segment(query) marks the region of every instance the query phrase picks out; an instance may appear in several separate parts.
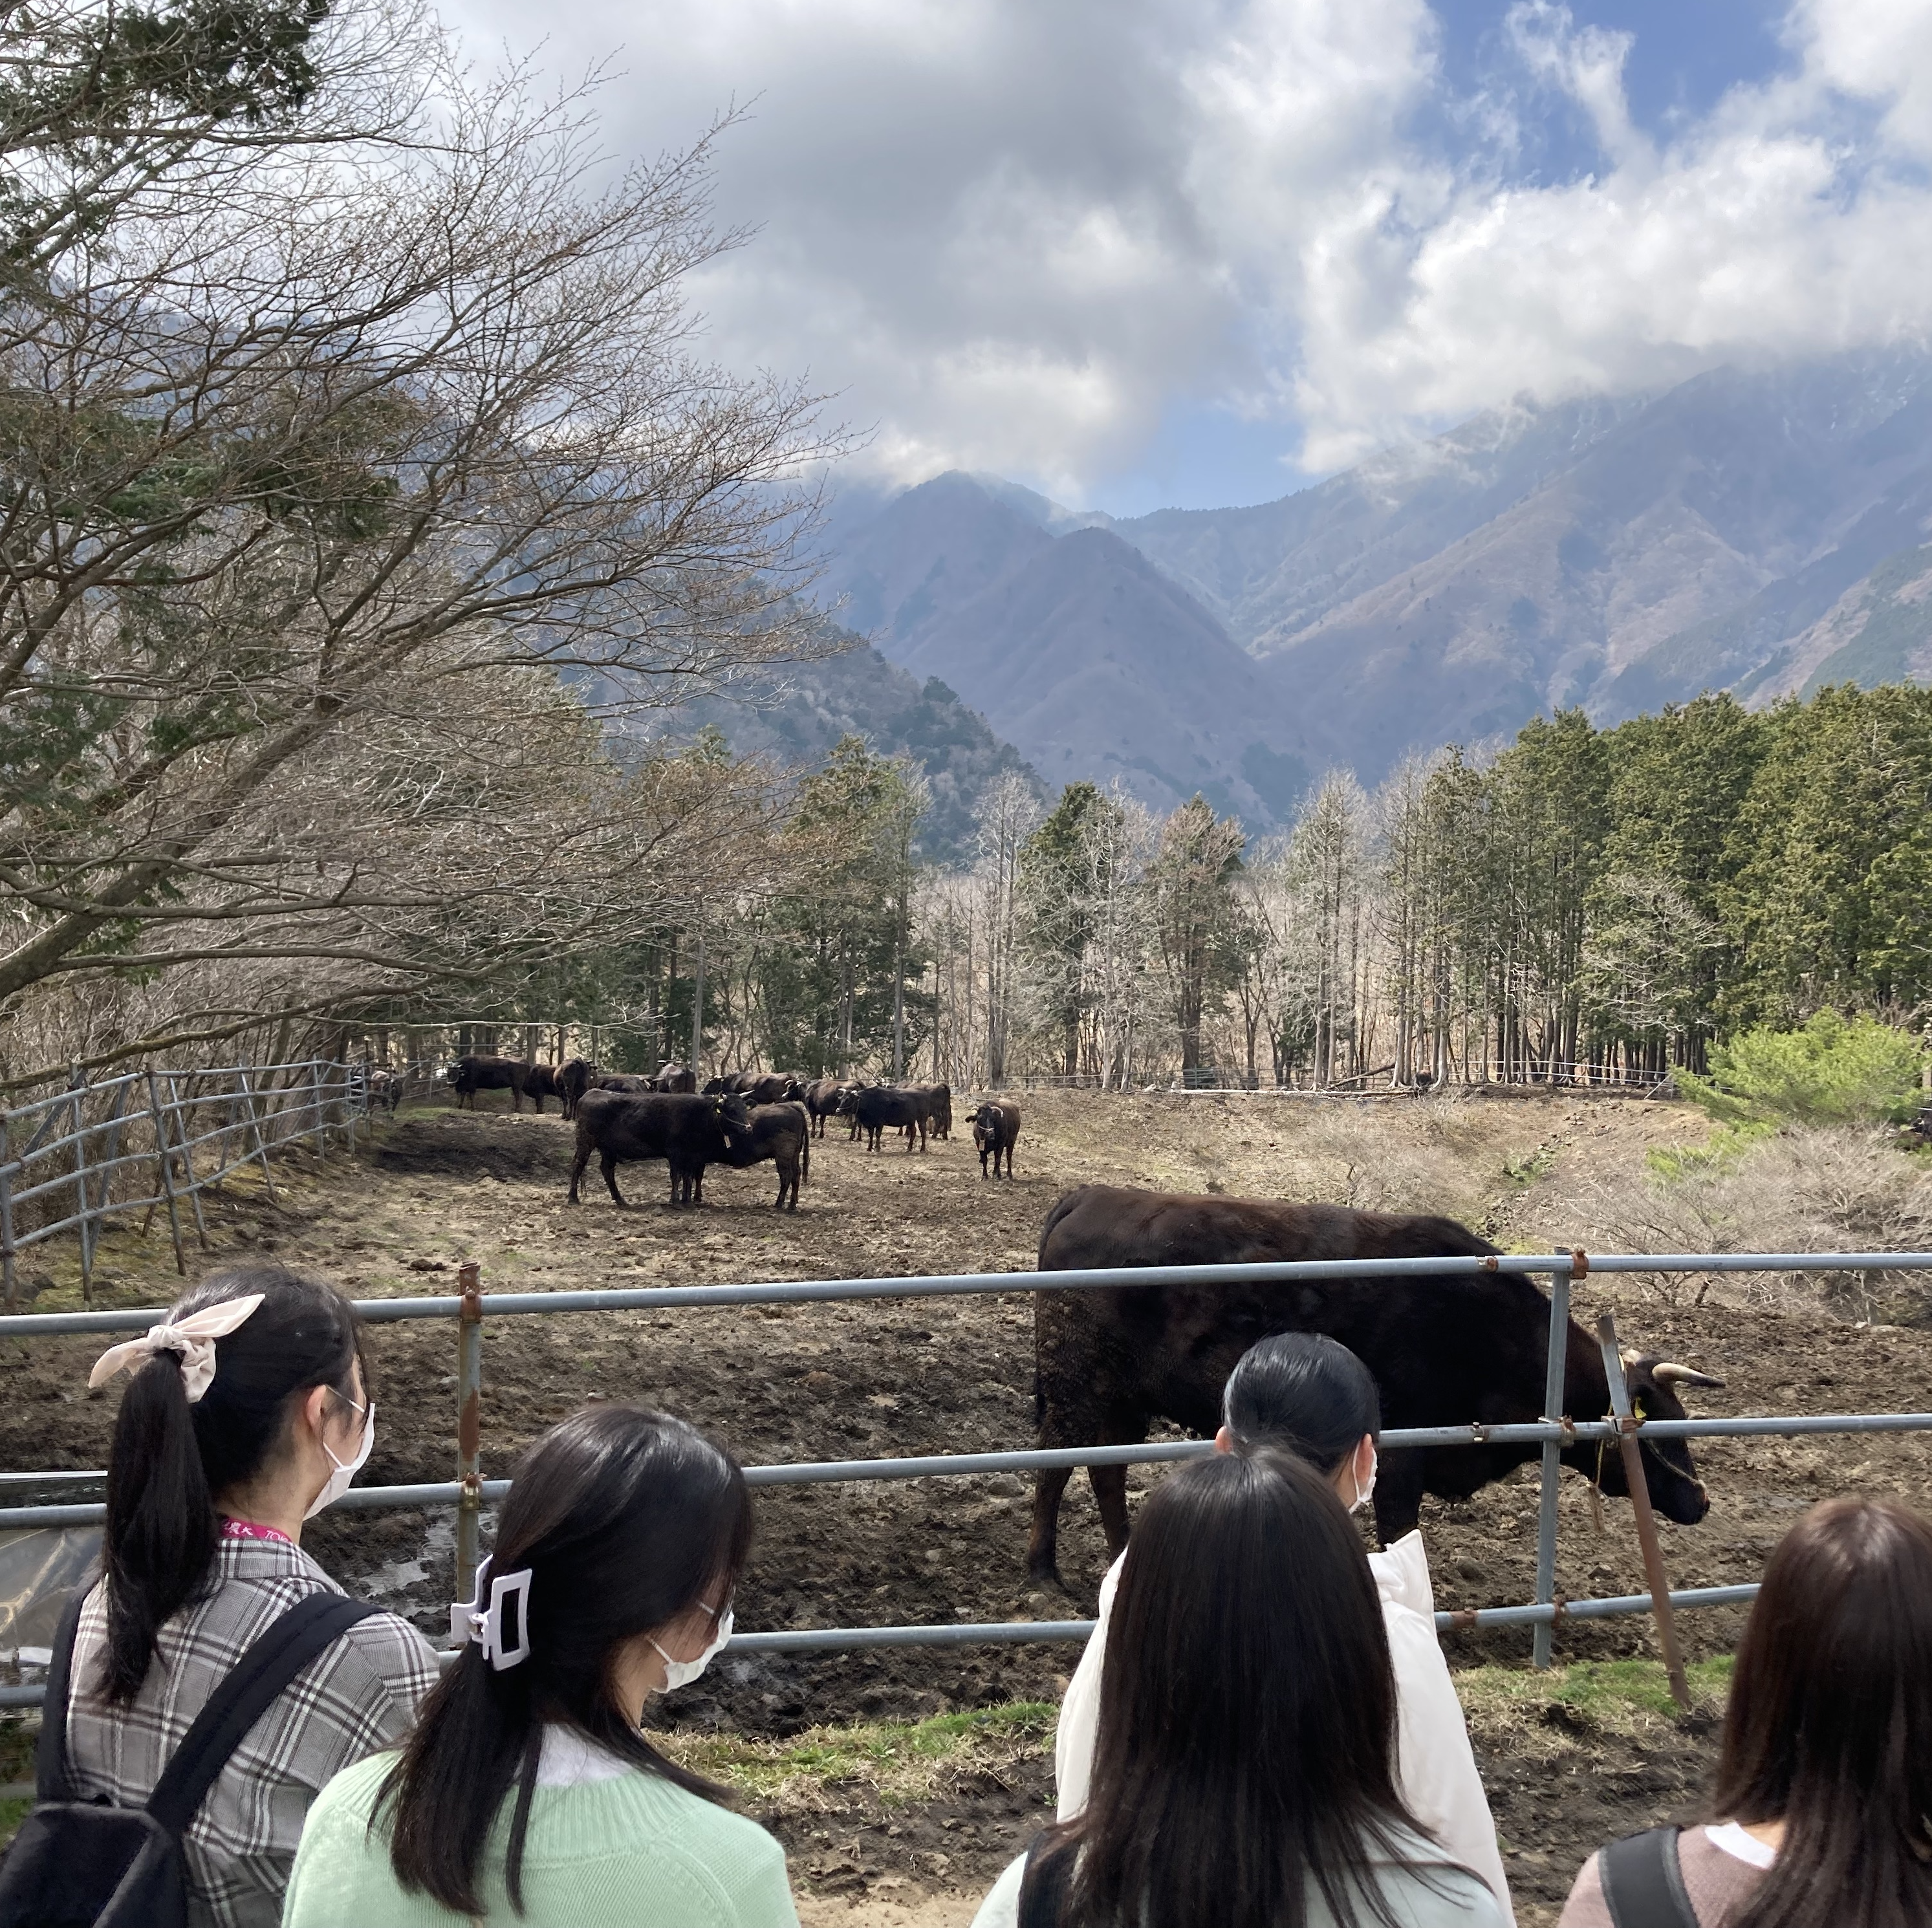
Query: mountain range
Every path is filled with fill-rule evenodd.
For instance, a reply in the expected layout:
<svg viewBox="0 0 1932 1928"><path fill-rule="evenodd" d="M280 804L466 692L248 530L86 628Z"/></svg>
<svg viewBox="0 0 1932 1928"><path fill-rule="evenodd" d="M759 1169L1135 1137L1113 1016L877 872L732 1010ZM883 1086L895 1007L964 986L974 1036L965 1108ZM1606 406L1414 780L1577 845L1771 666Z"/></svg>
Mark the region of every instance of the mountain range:
<svg viewBox="0 0 1932 1928"><path fill-rule="evenodd" d="M1834 682L1932 676L1932 355L1904 350L1774 369L1718 368L1657 394L1500 409L1278 500L1246 508L1159 512L1123 521L1070 511L1001 479L951 472L884 500L849 493L829 523L820 598L895 664L953 689L1048 781L1118 777L1151 805L1167 808L1197 790L1258 829L1280 821L1323 770L1346 766L1372 783L1406 754L1508 736L1535 715L1578 703L1603 723L1718 688L1759 703Z"/></svg>

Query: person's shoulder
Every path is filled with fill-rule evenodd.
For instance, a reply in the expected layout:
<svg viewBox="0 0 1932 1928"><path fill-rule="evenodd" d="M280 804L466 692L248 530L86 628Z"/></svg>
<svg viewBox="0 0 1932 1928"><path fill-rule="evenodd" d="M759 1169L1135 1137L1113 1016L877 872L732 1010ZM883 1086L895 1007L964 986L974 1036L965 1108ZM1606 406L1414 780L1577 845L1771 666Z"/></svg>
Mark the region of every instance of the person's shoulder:
<svg viewBox="0 0 1932 1928"><path fill-rule="evenodd" d="M1394 1852L1378 1853L1372 1865L1380 1895L1406 1928L1504 1928L1502 1912L1488 1885L1472 1870L1444 1859L1441 1847L1406 1829L1398 1830L1391 1845Z"/></svg>
<svg viewBox="0 0 1932 1928"><path fill-rule="evenodd" d="M1007 1865L986 1894L973 1918L970 1928L1017 1928L1018 1902L1028 1859L1024 1853Z"/></svg>
<svg viewBox="0 0 1932 1928"><path fill-rule="evenodd" d="M669 1864L682 1868L695 1893L709 1894L726 1919L748 1928L790 1928L796 1923L783 1846L759 1823L652 1774L636 1771L618 1778L556 1791L554 1798L579 1810L560 1837L565 1859L586 1852L604 1859L613 1840L628 1839L641 1880ZM596 1838L595 1848L584 1836L586 1823Z"/></svg>
<svg viewBox="0 0 1932 1928"><path fill-rule="evenodd" d="M350 1822L358 1830L365 1831L382 1783L399 1759L393 1750L370 1754L343 1768L326 1783L309 1809L304 1834L326 1828L339 1822Z"/></svg>
<svg viewBox="0 0 1932 1928"><path fill-rule="evenodd" d="M416 1703L437 1678L438 1666L434 1651L419 1630L398 1615L385 1609L356 1621L340 1636L336 1648L345 1669L364 1675L368 1684Z"/></svg>

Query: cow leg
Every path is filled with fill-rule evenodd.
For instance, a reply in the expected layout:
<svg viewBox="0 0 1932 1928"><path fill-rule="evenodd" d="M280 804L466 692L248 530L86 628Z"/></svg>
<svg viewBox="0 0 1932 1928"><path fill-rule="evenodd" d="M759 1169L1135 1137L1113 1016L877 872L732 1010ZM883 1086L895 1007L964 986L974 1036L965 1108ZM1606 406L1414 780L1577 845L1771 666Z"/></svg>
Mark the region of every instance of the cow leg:
<svg viewBox="0 0 1932 1928"><path fill-rule="evenodd" d="M626 1202L622 1198L616 1182L616 1174L618 1161L614 1153L606 1151L602 1153L601 1159L602 1174L608 1190L614 1201L620 1209L627 1209Z"/></svg>
<svg viewBox="0 0 1932 1928"><path fill-rule="evenodd" d="M579 1192L580 1182L588 1163L592 1147L587 1142L578 1147L572 1167L567 1202L574 1205L580 1203Z"/></svg>
<svg viewBox="0 0 1932 1928"><path fill-rule="evenodd" d="M1417 1528L1426 1471L1426 1455L1421 1450L1397 1449L1379 1456L1372 1503L1378 1536L1385 1547Z"/></svg>
<svg viewBox="0 0 1932 1928"><path fill-rule="evenodd" d="M1088 1468L1090 1481L1101 1518L1110 1561L1118 1558L1126 1546L1130 1534L1126 1495L1126 1468L1119 1465L1096 1465Z"/></svg>
<svg viewBox="0 0 1932 1928"><path fill-rule="evenodd" d="M1028 1556L1028 1574L1036 1581L1058 1586L1062 1585L1057 1562L1058 1519L1062 1498L1071 1476L1070 1468L1058 1468L1040 1471L1035 1475L1035 1492Z"/></svg>

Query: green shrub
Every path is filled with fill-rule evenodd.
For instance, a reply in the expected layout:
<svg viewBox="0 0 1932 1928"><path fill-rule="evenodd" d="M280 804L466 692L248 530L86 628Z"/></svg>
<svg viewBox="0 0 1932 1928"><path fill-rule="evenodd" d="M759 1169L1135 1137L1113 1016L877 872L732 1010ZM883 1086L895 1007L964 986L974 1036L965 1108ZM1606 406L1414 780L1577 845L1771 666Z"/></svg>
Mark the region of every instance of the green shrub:
<svg viewBox="0 0 1932 1928"><path fill-rule="evenodd" d="M1827 1009L1796 1032L1756 1028L1711 1049L1709 1076L1680 1071L1676 1079L1684 1096L1726 1126L1792 1123L1812 1125L1903 1121L1922 1100L1921 1080L1924 1054L1918 1039L1869 1017L1846 1018Z"/></svg>

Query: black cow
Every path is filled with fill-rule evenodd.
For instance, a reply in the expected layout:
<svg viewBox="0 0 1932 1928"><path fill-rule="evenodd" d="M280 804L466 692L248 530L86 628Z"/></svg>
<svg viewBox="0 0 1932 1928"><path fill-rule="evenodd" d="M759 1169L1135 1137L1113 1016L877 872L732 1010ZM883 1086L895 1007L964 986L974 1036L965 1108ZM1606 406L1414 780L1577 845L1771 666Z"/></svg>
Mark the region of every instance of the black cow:
<svg viewBox="0 0 1932 1928"><path fill-rule="evenodd" d="M826 1118L839 1113L843 1094L855 1087L853 1081L823 1076L809 1081L804 1087L803 1097L814 1136L824 1138Z"/></svg>
<svg viewBox="0 0 1932 1928"><path fill-rule="evenodd" d="M599 1072L591 1079L590 1089L634 1096L646 1095L656 1088L649 1078L637 1074L606 1073Z"/></svg>
<svg viewBox="0 0 1932 1928"><path fill-rule="evenodd" d="M776 1208L796 1210L800 1184L808 1179L810 1158L810 1120L803 1105L794 1101L758 1105L751 1111L748 1132L728 1130L729 1145L725 1162L740 1169L768 1159L776 1165L780 1182Z"/></svg>
<svg viewBox="0 0 1932 1928"><path fill-rule="evenodd" d="M1534 1421L1544 1403L1550 1305L1525 1276L1499 1273L1407 1276L1274 1283L1180 1285L1036 1294L1036 1426L1041 1447L1142 1443L1157 1415L1203 1436L1218 1427L1225 1381L1242 1354L1259 1338L1286 1330L1326 1333L1359 1354L1376 1378L1388 1428ZM1496 1249L1452 1219L1089 1184L1064 1195L1044 1222L1038 1261L1042 1270L1180 1264L1494 1255ZM1378 1530L1386 1543L1414 1528L1424 1493L1463 1499L1540 1453L1538 1444L1393 1450L1383 1456L1373 1501ZM1708 1505L1683 1441L1643 1441L1646 1484L1654 1507L1671 1521L1694 1525ZM1574 1420L1598 1420L1610 1407L1599 1345L1572 1321L1568 1336L1563 1411ZM1721 1384L1689 1368L1645 1357L1627 1366L1631 1397L1648 1417L1684 1417L1676 1387ZM1068 1471L1037 1475L1028 1568L1038 1579L1057 1579L1057 1519ZM1088 1469L1111 1549L1117 1555L1127 1538L1124 1467ZM1616 1495L1627 1493L1621 1456L1589 1441L1564 1450L1563 1459Z"/></svg>
<svg viewBox="0 0 1932 1928"><path fill-rule="evenodd" d="M992 1160L992 1176L1000 1176L1001 1156L1004 1156L1006 1177L1012 1177L1012 1150L1020 1131L1021 1113L1016 1103L989 1101L983 1102L973 1114L971 1120L974 1144L979 1153L983 1179L986 1177L988 1154Z"/></svg>
<svg viewBox="0 0 1932 1928"><path fill-rule="evenodd" d="M532 1098L537 1113L542 1114L544 1097L554 1095L561 1099L562 1095L556 1072L548 1064L530 1061L523 1064L524 1094Z"/></svg>
<svg viewBox="0 0 1932 1928"><path fill-rule="evenodd" d="M581 1057L568 1060L555 1073L556 1090L562 1102L563 1116L567 1121L574 1117L577 1105L584 1094L602 1074L600 1066Z"/></svg>
<svg viewBox="0 0 1932 1928"><path fill-rule="evenodd" d="M925 1150L930 1108L924 1093L884 1086L860 1087L850 1094L855 1126L865 1129L868 1150L879 1150L882 1132L887 1129L904 1131L908 1153L913 1152L915 1132L920 1151Z"/></svg>
<svg viewBox="0 0 1932 1928"><path fill-rule="evenodd" d="M730 1135L749 1132L751 1114L736 1096L707 1097L690 1094L630 1093L594 1089L585 1093L577 1108L577 1138L567 1202L578 1204L580 1181L593 1150L598 1154L606 1186L620 1209L626 1207L615 1179L618 1163L664 1159L670 1169L671 1206L702 1206L702 1177L706 1165L728 1162Z"/></svg>
<svg viewBox="0 0 1932 1928"><path fill-rule="evenodd" d="M520 1114L524 1092L524 1078L529 1067L520 1061L492 1054L472 1054L461 1057L446 1075L455 1091L459 1108L474 1108L475 1094L482 1090L508 1089L512 1094L514 1109Z"/></svg>
<svg viewBox="0 0 1932 1928"><path fill-rule="evenodd" d="M653 1088L660 1092L669 1093L694 1093L698 1088L694 1071L691 1066L676 1061L670 1061L663 1065L650 1082Z"/></svg>

